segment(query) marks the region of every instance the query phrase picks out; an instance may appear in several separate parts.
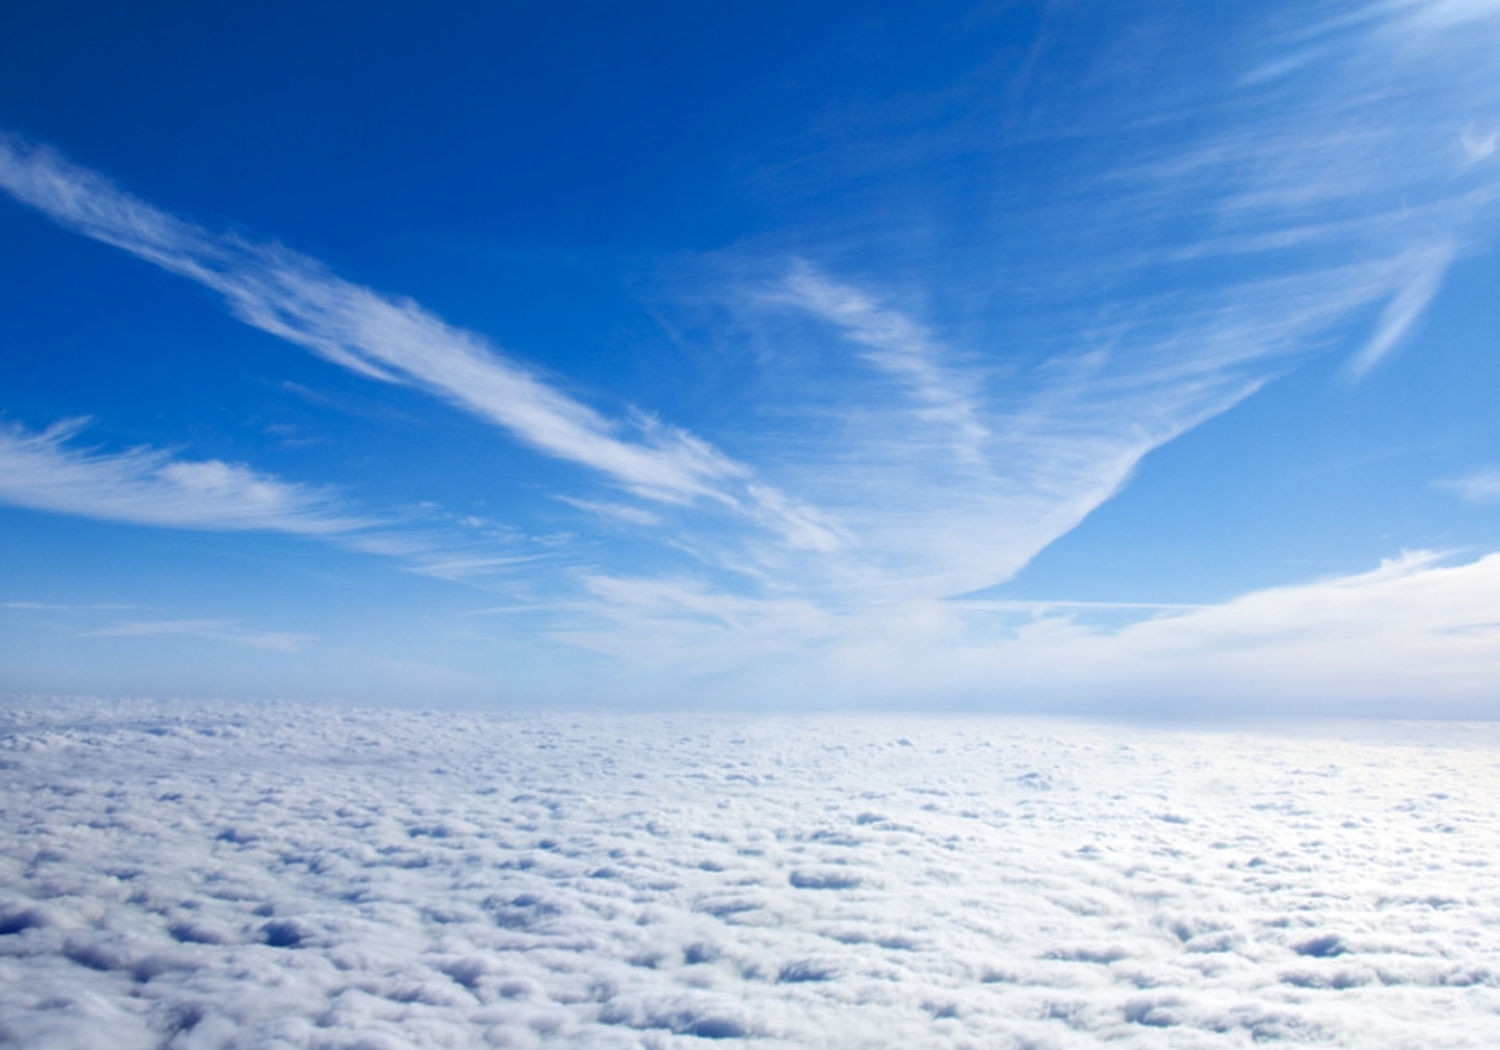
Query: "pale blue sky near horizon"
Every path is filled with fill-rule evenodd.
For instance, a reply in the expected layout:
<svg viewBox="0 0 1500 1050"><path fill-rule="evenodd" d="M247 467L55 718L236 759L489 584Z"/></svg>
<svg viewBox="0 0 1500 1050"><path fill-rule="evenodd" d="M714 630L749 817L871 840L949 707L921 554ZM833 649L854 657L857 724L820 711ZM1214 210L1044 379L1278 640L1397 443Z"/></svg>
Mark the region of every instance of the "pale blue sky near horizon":
<svg viewBox="0 0 1500 1050"><path fill-rule="evenodd" d="M408 703L975 708L1119 713L1500 716L1500 355L1500 227L1500 2L1381 0L1372 3L791 5L595 4L219 8L181 3L24 5L0 18L0 691L299 698Z"/></svg>

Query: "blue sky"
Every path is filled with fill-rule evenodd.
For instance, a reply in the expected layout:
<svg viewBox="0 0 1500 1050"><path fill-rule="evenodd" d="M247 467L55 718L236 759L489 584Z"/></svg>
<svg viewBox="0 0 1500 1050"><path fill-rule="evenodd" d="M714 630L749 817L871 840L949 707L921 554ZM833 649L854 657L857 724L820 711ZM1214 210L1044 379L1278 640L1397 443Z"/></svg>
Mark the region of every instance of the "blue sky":
<svg viewBox="0 0 1500 1050"><path fill-rule="evenodd" d="M1304 711L1490 716L1500 675L1500 448L1496 220L1500 205L1500 5L1490 0L1387 0L1370 4L954 5L584 5L217 9L219 5L24 5L0 24L0 654L9 690L324 697L390 702L942 706L1199 714Z"/></svg>

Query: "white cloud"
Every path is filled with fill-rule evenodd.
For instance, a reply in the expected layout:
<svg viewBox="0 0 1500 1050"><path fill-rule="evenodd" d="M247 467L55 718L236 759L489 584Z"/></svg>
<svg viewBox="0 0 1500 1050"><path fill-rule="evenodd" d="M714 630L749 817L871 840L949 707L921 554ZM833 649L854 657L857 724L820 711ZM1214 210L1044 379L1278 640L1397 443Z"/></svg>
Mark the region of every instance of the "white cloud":
<svg viewBox="0 0 1500 1050"><path fill-rule="evenodd" d="M1473 23L1500 19L1500 4L1492 0L1387 0L1375 6L1375 10L1386 9L1394 18L1394 29L1425 31L1459 29L1469 32L1474 32Z"/></svg>
<svg viewBox="0 0 1500 1050"><path fill-rule="evenodd" d="M441 551L422 551L419 556L412 557L408 566L411 571L441 579L456 581L468 580L478 576L491 577L503 571L532 566L545 559L545 555L537 553L504 556L475 554L454 556Z"/></svg>
<svg viewBox="0 0 1500 1050"><path fill-rule="evenodd" d="M1204 603L1169 603L1142 601L1051 600L1005 599L956 599L964 610L992 610L1002 612L1018 612L1040 615L1060 611L1181 611L1208 608Z"/></svg>
<svg viewBox="0 0 1500 1050"><path fill-rule="evenodd" d="M1037 599L967 600L896 599L835 611L791 593L750 599L688 579L588 578L589 598L569 605L570 625L551 637L615 657L626 666L616 680L658 700L684 702L707 690L722 704L801 703L1086 711L1144 708L1193 715L1344 713L1362 709L1450 717L1492 717L1494 681L1500 680L1500 620L1493 598L1500 590L1500 553L1465 562L1427 552L1403 554L1367 572L1257 590L1218 604L1100 602ZM669 690L663 681L667 669L681 677Z"/></svg>
<svg viewBox="0 0 1500 1050"><path fill-rule="evenodd" d="M579 510L606 519L611 519L631 525L646 527L658 526L662 521L656 514L643 508L609 501L586 500L563 495L556 495L558 500Z"/></svg>
<svg viewBox="0 0 1500 1050"><path fill-rule="evenodd" d="M1493 503L1500 502L1500 467L1489 467L1476 470L1462 477L1438 482L1438 486L1454 492L1467 501L1475 503Z"/></svg>
<svg viewBox="0 0 1500 1050"><path fill-rule="evenodd" d="M1220 604L1163 611L1113 629L1090 624L1086 610L1040 602L1031 620L1018 627L996 625L985 602L970 611L962 601L902 614L941 617L940 626L925 632L888 631L876 645L855 641L832 652L833 678L851 676L850 692L926 690L928 695L1093 709L1123 701L1159 703L1184 712L1308 712L1395 708L1434 714L1493 715L1492 685L1500 674L1500 620L1492 597L1500 591L1500 553L1457 564L1435 554L1419 551L1383 562L1377 569L1343 577L1258 590ZM923 668L922 684L901 668Z"/></svg>
<svg viewBox="0 0 1500 1050"><path fill-rule="evenodd" d="M761 597L731 593L694 579L648 579L591 574L581 577L586 597L569 604L570 623L551 632L552 638L613 657L651 674L667 670L692 674L715 673L754 664L762 659L783 660L834 636L839 619L816 602L796 595Z"/></svg>
<svg viewBox="0 0 1500 1050"><path fill-rule="evenodd" d="M827 354L827 330L861 348L860 357L897 381L890 390L863 388L848 398L799 380L778 402L777 413L798 423L779 444L779 472L793 491L815 491L826 514L805 547L823 551L822 534L835 528L843 535L829 557L797 564L796 573L835 607L961 593L1003 581L1118 491L1145 454L1258 390L1268 364L1343 305L1327 288L1301 291L1307 314L1257 319L1252 296L1233 309L1202 317L1192 340L1180 333L1143 333L1126 347L1102 339L1057 357L1010 364L1003 377L986 355L957 351L900 310L803 262L770 287L747 296L741 305L751 320L770 326L765 341L777 345L770 368L810 353Z"/></svg>
<svg viewBox="0 0 1500 1050"><path fill-rule="evenodd" d="M1500 130L1492 129L1482 131L1474 125L1466 125L1460 134L1460 144L1463 150L1466 163L1475 165L1492 157L1500 147Z"/></svg>
<svg viewBox="0 0 1500 1050"><path fill-rule="evenodd" d="M643 414L615 424L541 381L472 334L452 328L409 301L392 300L332 276L313 261L284 250L212 235L136 200L93 173L67 163L49 150L9 139L0 150L0 185L57 221L216 289L242 319L373 378L416 386L501 425L538 450L593 467L639 496L671 504L698 501L766 531L774 547L745 538L723 543L673 539L723 565L740 562L756 573L803 579L810 598L831 587L841 602L853 594L944 593L981 587L1004 579L1119 488L1143 453L1255 390L1259 380L1236 372L1237 360L1212 361L1127 378L1132 390L1120 391L1108 367L1063 370L1035 396L1008 410L980 399L981 376L907 316L805 264L794 268L777 294L786 304L842 331L874 366L893 378L911 409L904 421L877 397L791 461L777 464L777 473L800 491L818 493L816 504L760 479L692 434ZM163 482L196 489L231 482L206 468L164 466ZM496 563L462 555L437 561L437 573Z"/></svg>
<svg viewBox="0 0 1500 1050"><path fill-rule="evenodd" d="M1436 294L1453 257L1453 250L1448 246L1440 246L1422 253L1414 263L1412 275L1405 285L1393 296L1378 318L1375 330L1368 341L1352 358L1349 364L1350 373L1356 378L1361 377L1388 355L1409 334Z"/></svg>
<svg viewBox="0 0 1500 1050"><path fill-rule="evenodd" d="M371 520L348 514L328 491L286 482L245 466L216 460L193 461L175 458L170 452L141 446L113 454L68 445L84 427L86 419L64 420L40 432L30 432L15 424L0 425L0 501L39 510L145 525L208 530L266 530L313 536L328 536L370 526Z"/></svg>
<svg viewBox="0 0 1500 1050"><path fill-rule="evenodd" d="M140 446L113 453L79 446L76 440L88 421L72 418L35 433L15 424L0 424L0 503L129 524L204 531L270 531L323 540L363 553L396 559L405 570L448 580L471 582L500 576L556 558L537 544L492 527L477 529L472 521L454 523L440 513L433 522L433 507L375 517L354 511L330 489L285 481L242 464L180 458L171 451Z"/></svg>
<svg viewBox="0 0 1500 1050"><path fill-rule="evenodd" d="M811 505L792 499L771 486L752 484L747 489L755 504L755 517L770 529L779 534L787 545L795 550L826 554L840 550L851 543L849 535L827 515Z"/></svg>
<svg viewBox="0 0 1500 1050"><path fill-rule="evenodd" d="M965 460L979 460L981 444L990 436L974 398L976 380L949 367L944 360L948 353L925 330L900 312L884 307L875 299L851 287L835 283L806 262L799 260L766 300L795 307L843 330L847 339L864 348L865 359L900 382L917 406L917 414L923 421L951 431L953 453Z"/></svg>
<svg viewBox="0 0 1500 1050"><path fill-rule="evenodd" d="M993 78L902 99L904 110L932 115L909 129L887 113L860 111L850 123L879 129L880 136L799 162L798 173L820 169L845 205L824 228L801 227L730 253L730 307L762 369L780 430L764 447L785 490L810 494L849 539L834 556L800 561L753 557L756 575L700 542L706 561L756 580L765 600L810 599L833 623L808 650L848 648L848 661L815 680L835 684L845 672L862 685L921 695L930 670L975 690L1029 665L1025 648L1053 630L1034 679L1043 683L1054 664L1073 682L1107 646L1055 604L1021 646L958 619L936 599L1004 581L1120 490L1143 457L1329 348L1346 348L1346 374L1360 378L1410 340L1454 264L1493 240L1497 181L1492 166L1478 164L1500 95L1489 39L1473 29L1490 5L1458 2L1450 7L1392 4L1333 14L1321 6L1282 13L1274 26L1250 11L1243 32L1209 43L1226 76L1212 91L1157 90L1138 81L1138 57L1108 50L1078 92L1059 84L1057 104L1040 104L1028 138L991 125ZM1046 182L1025 179L1006 149L1098 142ZM657 611L654 628L673 640L701 629ZM1023 202L1008 209L972 190L992 161L994 199ZM1184 71L1170 62L1151 79L1179 87ZM1170 39L1175 26L1144 24L1141 36ZM745 628L756 653L775 628ZM1386 687L1375 674L1351 677L1377 693ZM704 577L700 590L745 594ZM1004 183L1014 175L1024 186L1011 197ZM1205 668L1194 685L1218 688ZM1277 62L1276 75L1243 76Z"/></svg>
<svg viewBox="0 0 1500 1050"><path fill-rule="evenodd" d="M1337 723L1286 735L1269 728L1187 732L1020 719L453 714L268 705L17 701L0 711L9 795L0 848L0 1039L26 1048L508 1047L685 1050L715 1039L771 1047L1027 1047L1276 1045L1292 1048L1476 1050L1500 988L1487 931L1500 917L1492 890L1500 830L1492 795L1495 726Z"/></svg>

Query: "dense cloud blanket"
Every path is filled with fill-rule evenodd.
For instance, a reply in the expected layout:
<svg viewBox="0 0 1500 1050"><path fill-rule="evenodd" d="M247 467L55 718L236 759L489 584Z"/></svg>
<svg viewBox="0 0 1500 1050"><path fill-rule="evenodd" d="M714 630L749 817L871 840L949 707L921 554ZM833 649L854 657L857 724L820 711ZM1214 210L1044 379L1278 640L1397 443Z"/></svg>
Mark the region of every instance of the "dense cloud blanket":
<svg viewBox="0 0 1500 1050"><path fill-rule="evenodd" d="M272 706L13 702L0 720L0 1046L137 1048L694 1047L711 1040L765 1047L1237 1047L1257 1045L1372 1047L1490 1047L1500 1007L1500 830L1495 812L1500 735L1494 727L1333 725L1309 733L1168 731L1015 720L445 715Z"/></svg>

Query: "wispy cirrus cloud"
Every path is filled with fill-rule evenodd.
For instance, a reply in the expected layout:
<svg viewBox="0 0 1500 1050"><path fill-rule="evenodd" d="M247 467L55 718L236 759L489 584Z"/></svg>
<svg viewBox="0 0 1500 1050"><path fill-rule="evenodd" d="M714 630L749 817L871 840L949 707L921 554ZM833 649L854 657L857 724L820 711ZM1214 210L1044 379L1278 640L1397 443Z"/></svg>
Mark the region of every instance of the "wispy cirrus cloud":
<svg viewBox="0 0 1500 1050"><path fill-rule="evenodd" d="M376 521L347 512L330 491L284 481L244 465L215 460L187 460L161 449L138 447L119 452L103 452L71 444L84 428L88 420L71 418L35 432L13 424L0 425L0 502L40 510L135 524L189 529L235 531L260 530L326 537L371 527Z"/></svg>
<svg viewBox="0 0 1500 1050"><path fill-rule="evenodd" d="M764 521L796 543L806 536L810 512L800 511L783 521L783 509L796 503L784 495L768 502L760 497L774 490L762 482L753 493L742 485L753 471L689 432L640 412L625 420L611 420L550 384L473 333L453 327L409 299L388 297L335 276L316 261L279 246L254 244L234 235L216 235L130 196L101 175L66 161L52 149L0 135L0 188L69 229L116 247L221 293L236 318L371 379L416 388L504 429L523 444L550 456L590 468L639 497L671 504L709 501ZM833 531L826 531L820 542L833 543Z"/></svg>
<svg viewBox="0 0 1500 1050"><path fill-rule="evenodd" d="M829 594L883 602L957 593L1002 582L1120 489L1145 454L1258 390L1296 342L1342 303L1310 309L1268 325L1247 305L1195 318L1196 333L1153 331L1128 342L1119 333L1085 333L1069 351L1042 358L1013 357L1000 367L994 355L950 345L925 325L875 294L802 261L737 304L751 323L761 326L777 367L780 355L830 358L832 378L823 386L803 380L781 394L777 410L795 424L776 446L779 473L794 491L811 490L851 537L847 548L803 571ZM862 377L837 360L853 347L855 360L882 378Z"/></svg>
<svg viewBox="0 0 1500 1050"><path fill-rule="evenodd" d="M833 280L803 260L795 261L782 281L766 292L766 301L801 310L836 327L846 340L861 348L861 357L897 382L912 403L915 415L925 424L951 433L953 454L968 461L981 458L980 446L991 434L981 419L981 408L975 401L976 378L951 367L945 360L949 353L925 328L861 290Z"/></svg>
<svg viewBox="0 0 1500 1050"><path fill-rule="evenodd" d="M372 515L354 508L334 489L287 481L245 465L216 459L193 460L167 449L139 446L108 452L78 443L89 420L70 418L36 432L13 423L0 423L0 503L37 510L136 525L209 532L275 532L337 544L341 547L396 560L407 571L460 582L506 574L549 557L524 543L524 539L488 529L463 528L419 508Z"/></svg>
<svg viewBox="0 0 1500 1050"><path fill-rule="evenodd" d="M771 603L804 596L826 612L814 645L865 653L903 652L903 632L961 635L956 613L931 599L1004 581L1121 489L1144 456L1319 356L1342 354L1344 375L1360 381L1409 342L1455 264L1494 241L1500 185L1492 132L1500 98L1492 57L1500 4L1400 4L1238 11L1245 24L1209 43L1220 78L1204 80L1203 61L1170 53L1171 25L1145 16L1137 39L1154 58L1108 50L1087 76L1028 99L1036 84L1017 84L1007 113L990 106L994 77L899 100L894 118L854 105L825 114L828 151L813 141L794 167L761 171L761 194L810 202L808 223L726 253L731 311L761 364L782 431L762 447L789 491L811 493L851 539L835 556L797 567L801 590L760 580L767 616L705 617L708 589L732 605L746 592L695 580L691 603L642 600L687 585L681 578L624 582L590 595L602 620L615 615L631 637L696 638L703 651L730 652L736 631L759 653L775 635ZM1066 38L1067 12L1057 12L1031 57ZM1444 483L1471 499L1489 498L1487 477ZM1046 602L1040 635L1079 608ZM947 659L935 648L911 663L926 670ZM1183 609L1182 627L1221 621ZM1391 583L1389 600L1415 591Z"/></svg>
<svg viewBox="0 0 1500 1050"><path fill-rule="evenodd" d="M1438 481L1436 486L1455 493L1466 501L1479 504L1500 503L1500 466L1492 466L1477 469L1460 477Z"/></svg>
<svg viewBox="0 0 1500 1050"><path fill-rule="evenodd" d="M644 508L610 501L590 500L563 495L557 495L557 500L595 517L641 527L652 527L661 524L661 519L657 514Z"/></svg>
<svg viewBox="0 0 1500 1050"><path fill-rule="evenodd" d="M1500 170L1494 162L1494 114L1500 99L1491 61L1500 8L1488 2L1427 3L1396 0L1353 7L1313 4L1251 38L1236 62L1257 71L1226 98L1181 110L1178 117L1219 122L1189 148L1159 149L1157 159L1119 172L1137 202L1134 228L1171 223L1188 235L1178 252L1200 259L1247 253L1257 263L1315 281L1339 272L1351 298L1379 308L1369 333L1347 358L1347 375L1358 380L1398 348L1434 300L1454 262L1493 241L1500 197ZM1290 53L1297 61L1266 57ZM1237 281L1221 284L1232 293Z"/></svg>
<svg viewBox="0 0 1500 1050"><path fill-rule="evenodd" d="M647 579L589 573L581 578L584 595L558 610L568 615L564 624L548 632L553 639L621 660L625 664L653 673L670 669L678 673L713 674L764 660L773 661L799 655L836 637L841 618L816 601L792 593L774 598L735 594L693 578Z"/></svg>
<svg viewBox="0 0 1500 1050"><path fill-rule="evenodd" d="M1410 332L1436 295L1453 256L1451 246L1437 245L1425 251L1414 261L1410 280L1391 298L1378 317L1375 329L1369 339L1349 361L1349 373L1359 379L1396 348Z"/></svg>

